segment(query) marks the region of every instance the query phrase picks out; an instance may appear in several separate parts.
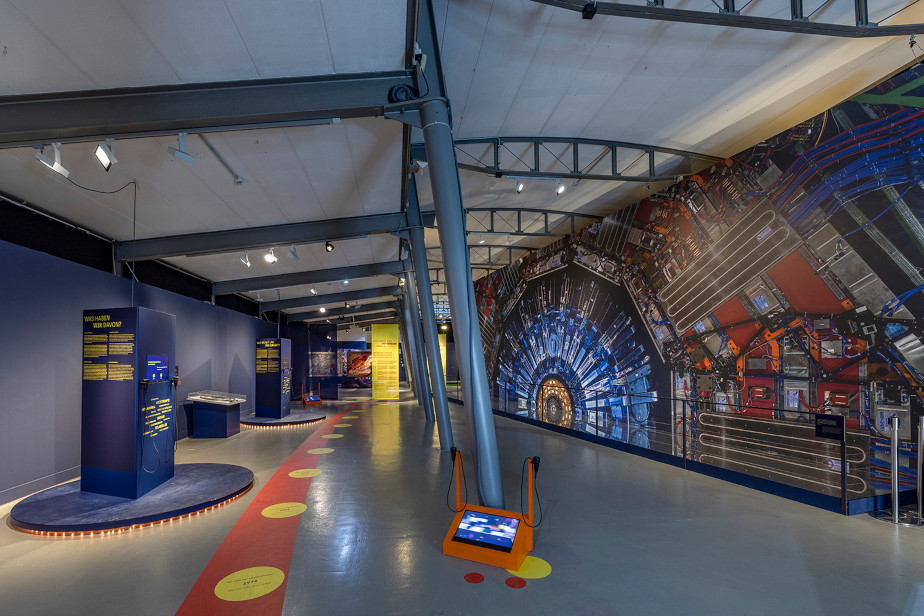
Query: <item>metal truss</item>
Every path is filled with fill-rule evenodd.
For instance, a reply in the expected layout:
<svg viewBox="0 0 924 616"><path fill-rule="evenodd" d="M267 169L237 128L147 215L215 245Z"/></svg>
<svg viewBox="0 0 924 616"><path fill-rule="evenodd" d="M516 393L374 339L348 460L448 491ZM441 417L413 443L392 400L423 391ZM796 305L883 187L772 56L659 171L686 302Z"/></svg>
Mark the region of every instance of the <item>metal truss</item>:
<svg viewBox="0 0 924 616"><path fill-rule="evenodd" d="M567 234L553 231L564 221L552 221L552 227L549 220L550 216L567 219L570 224L570 230L566 233L573 233L579 228L576 220L581 219L593 221L602 220L602 216L565 211L549 210L534 208L521 208L508 207L504 208L471 208L465 210L467 216L466 227L470 235L485 234L526 236L531 237L560 237ZM541 229L537 231L532 230L541 217L542 223ZM534 217L528 216L524 226L523 213L535 215ZM472 229L475 225L483 227L483 229ZM484 220L483 214L487 214L487 221ZM480 245L469 245L477 249Z"/></svg>
<svg viewBox="0 0 924 616"><path fill-rule="evenodd" d="M460 139L454 141L459 168L500 177L649 182L666 181L677 181L677 175L658 175L656 155L679 157L689 161L696 160L713 164L725 159L683 150L636 143L594 139L532 136L528 137L495 137ZM420 161L427 160L424 144L416 143L411 145L411 158ZM514 159L520 163L520 167L508 166ZM546 143L555 146L554 152Z"/></svg>
<svg viewBox="0 0 924 616"><path fill-rule="evenodd" d="M595 8L595 14L732 27L851 38L905 36L924 32L924 24L884 26L869 22L867 0L854 0L856 26L808 21L804 13L802 0L790 0L791 19L770 18L742 15L734 0L723 0L723 6L716 12L697 11L668 8L664 6L664 0L650 0L645 4L639 5L581 0L532 0L539 3L580 13L591 3Z"/></svg>
<svg viewBox="0 0 924 616"><path fill-rule="evenodd" d="M225 253L245 249L268 248L274 246L293 244L303 244L360 237L381 233L391 233L406 229L412 224L404 212L397 212L364 216L200 233L137 240L117 241L115 248L116 261L130 261ZM424 225L433 225L433 212L422 214Z"/></svg>
<svg viewBox="0 0 924 616"><path fill-rule="evenodd" d="M470 254L472 250L483 249L488 251L488 256L487 261L471 262L472 270L484 266L498 265L502 266L509 265L515 261L513 251L518 251L521 253L528 253L535 249L531 248L501 245L491 245L487 244L481 245L475 245L469 246ZM496 255L504 255L506 253L507 260L503 262L496 261ZM439 253L440 248L427 248L428 255L433 252ZM432 261L436 263L441 263L441 261Z"/></svg>
<svg viewBox="0 0 924 616"><path fill-rule="evenodd" d="M338 330L345 330L357 327L364 327L379 324L397 324L397 313L395 316L365 321L359 321L342 323L342 322L337 323Z"/></svg>
<svg viewBox="0 0 924 616"><path fill-rule="evenodd" d="M351 315L359 315L363 313L379 312L388 309L396 309L398 305L396 300L359 305L354 305L349 307L328 309L323 313L316 309L315 310L294 312L288 313L287 316L290 320L301 320L314 321Z"/></svg>
<svg viewBox="0 0 924 616"><path fill-rule="evenodd" d="M212 295L221 295L281 288L304 285L316 284L341 280L363 278L381 275L402 275L411 267L406 261L390 261L356 266L352 266L265 276L217 282L212 284Z"/></svg>
<svg viewBox="0 0 924 616"><path fill-rule="evenodd" d="M398 309L393 309L389 310L382 310L351 316L348 320L347 315L333 315L320 317L308 318L301 317L293 320L306 322L312 324L322 322L329 322L344 323L351 322L355 323L359 322L389 318L393 318L399 315Z"/></svg>
<svg viewBox="0 0 924 616"><path fill-rule="evenodd" d="M401 287L397 286L383 287L317 295L281 300L263 302L260 307L264 311L271 311L310 307L343 302L352 302L367 299L372 299L390 296L398 296L401 292Z"/></svg>

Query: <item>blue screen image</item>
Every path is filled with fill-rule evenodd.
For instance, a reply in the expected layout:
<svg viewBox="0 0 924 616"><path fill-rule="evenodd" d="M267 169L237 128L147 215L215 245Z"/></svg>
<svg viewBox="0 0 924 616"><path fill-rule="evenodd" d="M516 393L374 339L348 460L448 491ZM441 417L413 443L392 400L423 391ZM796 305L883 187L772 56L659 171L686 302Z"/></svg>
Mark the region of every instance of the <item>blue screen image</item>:
<svg viewBox="0 0 924 616"><path fill-rule="evenodd" d="M167 355L147 355L146 362L146 367L145 378L149 381L167 381L169 369Z"/></svg>
<svg viewBox="0 0 924 616"><path fill-rule="evenodd" d="M482 512L465 511L452 540L507 552L511 551L518 528L519 520L515 518L504 517Z"/></svg>

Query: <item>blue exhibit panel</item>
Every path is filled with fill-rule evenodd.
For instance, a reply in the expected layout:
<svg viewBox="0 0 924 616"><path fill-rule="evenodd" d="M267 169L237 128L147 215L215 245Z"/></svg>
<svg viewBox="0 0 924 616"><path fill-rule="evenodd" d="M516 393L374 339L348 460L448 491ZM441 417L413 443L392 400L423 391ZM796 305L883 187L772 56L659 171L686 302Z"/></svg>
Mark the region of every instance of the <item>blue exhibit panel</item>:
<svg viewBox="0 0 924 616"><path fill-rule="evenodd" d="M291 382L291 340L284 338L274 338L270 339L257 339L256 344L255 407L255 415L259 417L280 418L287 416L290 412Z"/></svg>
<svg viewBox="0 0 924 616"><path fill-rule="evenodd" d="M84 311L81 449L81 491L136 499L173 476L175 423L174 389L170 380L175 364L175 316L138 307Z"/></svg>
<svg viewBox="0 0 924 616"><path fill-rule="evenodd" d="M198 400L193 403L194 433L195 438L226 438L240 433L240 403L228 404L211 403Z"/></svg>

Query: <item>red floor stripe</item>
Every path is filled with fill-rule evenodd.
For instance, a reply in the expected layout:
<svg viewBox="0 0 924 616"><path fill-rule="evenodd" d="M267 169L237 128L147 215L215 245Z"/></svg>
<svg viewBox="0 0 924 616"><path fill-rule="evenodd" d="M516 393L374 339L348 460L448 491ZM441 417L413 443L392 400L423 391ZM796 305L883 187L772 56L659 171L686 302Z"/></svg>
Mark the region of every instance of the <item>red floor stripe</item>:
<svg viewBox="0 0 924 616"><path fill-rule="evenodd" d="M280 615L283 609L286 583L264 596L244 601L226 601L215 596L215 585L228 575L240 570L259 566L274 567L283 571L287 580L301 515L274 519L264 517L261 512L268 506L283 502L303 503L306 499L312 478L290 478L287 473L301 468L316 468L323 454L309 454L306 450L323 447L336 448L340 439L323 439L323 435L332 433L334 424L338 423L358 402L325 422L287 459L253 500L218 549L178 610L177 616L201 616L205 614L240 615Z"/></svg>

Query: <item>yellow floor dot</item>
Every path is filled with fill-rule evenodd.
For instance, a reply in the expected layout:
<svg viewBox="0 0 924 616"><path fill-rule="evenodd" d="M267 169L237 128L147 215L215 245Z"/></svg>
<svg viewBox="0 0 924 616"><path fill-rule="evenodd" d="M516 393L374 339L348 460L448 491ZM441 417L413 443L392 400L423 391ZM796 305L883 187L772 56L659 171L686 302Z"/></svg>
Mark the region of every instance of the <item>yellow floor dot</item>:
<svg viewBox="0 0 924 616"><path fill-rule="evenodd" d="M284 518L299 515L308 509L304 503L288 502L274 504L265 508L261 513L264 517L271 518Z"/></svg>
<svg viewBox="0 0 924 616"><path fill-rule="evenodd" d="M330 448L315 448L313 449L307 450L307 453L314 454L326 454L330 453L334 451L334 449Z"/></svg>
<svg viewBox="0 0 924 616"><path fill-rule="evenodd" d="M347 415L342 418L344 419L354 419L358 418L358 416L352 415Z"/></svg>
<svg viewBox="0 0 924 616"><path fill-rule="evenodd" d="M334 427L351 427L352 424L348 423L337 423L339 424L335 424Z"/></svg>
<svg viewBox="0 0 924 616"><path fill-rule="evenodd" d="M289 476L293 478L307 478L319 476L323 472L319 469L314 468L310 469L298 469L293 471L289 473Z"/></svg>
<svg viewBox="0 0 924 616"><path fill-rule="evenodd" d="M507 569L513 575L526 579L538 579L546 577L551 574L551 566L547 561L533 556L527 556L522 566L517 571Z"/></svg>
<svg viewBox="0 0 924 616"><path fill-rule="evenodd" d="M244 601L257 598L266 595L281 586L285 579L285 574L280 569L273 567L259 566L241 570L227 576L217 583L214 590L215 595L222 600L231 601Z"/></svg>
<svg viewBox="0 0 924 616"><path fill-rule="evenodd" d="M345 435L341 434L326 434L321 436L321 438L329 439L340 438L341 438Z"/></svg>

